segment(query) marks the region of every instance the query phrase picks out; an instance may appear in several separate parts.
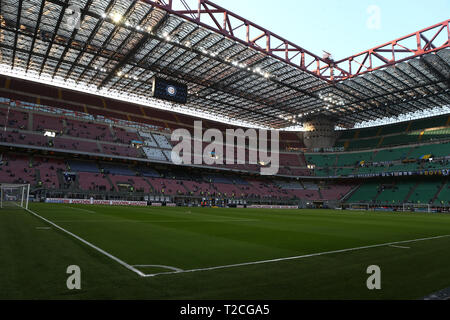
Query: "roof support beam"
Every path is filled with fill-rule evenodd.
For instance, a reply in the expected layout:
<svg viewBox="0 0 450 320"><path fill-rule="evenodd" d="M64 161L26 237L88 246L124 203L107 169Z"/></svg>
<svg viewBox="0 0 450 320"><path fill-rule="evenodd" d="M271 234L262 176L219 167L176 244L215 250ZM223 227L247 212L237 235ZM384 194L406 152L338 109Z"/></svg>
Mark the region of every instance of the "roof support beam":
<svg viewBox="0 0 450 320"><path fill-rule="evenodd" d="M32 55L37 37L38 30L40 30L40 25L43 13L43 10L45 6L46 2L45 0L42 0L40 7L34 35L32 39L30 50L26 64L26 72L27 72L29 68Z"/></svg>
<svg viewBox="0 0 450 320"><path fill-rule="evenodd" d="M61 10L57 23L56 22L55 30L52 35L50 43L48 44L44 59L39 69L39 75L41 75L43 70L45 66L54 43L59 29L61 25L65 10L68 5L68 0L64 0L63 6L61 6Z"/></svg>
<svg viewBox="0 0 450 320"><path fill-rule="evenodd" d="M16 30L18 31L20 28L20 22L22 11L23 0L19 0L18 7L19 5L18 9L16 23ZM12 64L12 68L16 67L15 66L15 61L16 51L18 40L18 38L19 32L16 32L15 37L13 49Z"/></svg>

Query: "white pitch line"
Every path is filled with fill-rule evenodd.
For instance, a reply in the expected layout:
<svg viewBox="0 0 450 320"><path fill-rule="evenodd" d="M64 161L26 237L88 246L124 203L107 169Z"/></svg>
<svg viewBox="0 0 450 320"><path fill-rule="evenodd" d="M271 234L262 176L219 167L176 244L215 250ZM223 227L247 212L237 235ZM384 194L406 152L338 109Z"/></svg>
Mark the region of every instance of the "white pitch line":
<svg viewBox="0 0 450 320"><path fill-rule="evenodd" d="M133 267L140 268L159 268L166 269L178 272L182 272L184 270L175 267L162 265L133 265Z"/></svg>
<svg viewBox="0 0 450 320"><path fill-rule="evenodd" d="M110 221L100 220L57 220L54 222L63 223L194 223L225 222L256 222L261 220L253 219L229 219L225 220L211 219L209 220L151 220L143 221L121 220L114 220Z"/></svg>
<svg viewBox="0 0 450 320"><path fill-rule="evenodd" d="M149 277L154 277L164 275L199 272L204 271L208 271L254 265L301 259L331 254L348 252L360 250L394 245L415 242L416 242L446 238L450 237L450 235L444 235L432 237L386 243L339 250L310 254L299 256L252 262L220 266L187 270L178 271L154 274L145 274L134 267L85 240L37 214L29 209L23 209L51 225L64 232L101 253L142 277L148 278Z"/></svg>
<svg viewBox="0 0 450 320"><path fill-rule="evenodd" d="M374 248L394 245L415 242L431 240L446 238L450 237L450 235L444 235L432 237L401 241L392 242L380 244L338 250L323 252L291 257L251 262L235 264L228 265L194 269L181 271L163 273L153 274L146 274L145 277L154 277L162 275L198 272L207 271L211 271L220 269L224 269L240 267L254 265L279 262L284 261L295 260L326 255L340 253L355 251Z"/></svg>
<svg viewBox="0 0 450 320"><path fill-rule="evenodd" d="M412 249L410 247L400 246L394 245L390 245L390 247L402 249Z"/></svg>
<svg viewBox="0 0 450 320"><path fill-rule="evenodd" d="M134 272L140 276L145 278L145 274L122 260L116 257L100 248L85 240L80 237L61 227L49 220L41 216L29 209L24 209L36 217L42 220L60 230L64 232L85 244L106 256L111 259L115 261L126 268Z"/></svg>
<svg viewBox="0 0 450 320"><path fill-rule="evenodd" d="M75 210L81 211L93 214L97 213L95 212L90 210L79 208L68 206L68 208Z"/></svg>

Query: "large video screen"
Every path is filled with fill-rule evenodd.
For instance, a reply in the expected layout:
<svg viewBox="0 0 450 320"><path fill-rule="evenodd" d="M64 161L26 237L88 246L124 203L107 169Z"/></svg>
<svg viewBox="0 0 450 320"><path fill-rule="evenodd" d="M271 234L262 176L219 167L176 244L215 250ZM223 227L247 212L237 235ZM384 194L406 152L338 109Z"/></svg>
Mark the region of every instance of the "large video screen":
<svg viewBox="0 0 450 320"><path fill-rule="evenodd" d="M161 78L155 77L153 80L153 91L152 93L153 97L170 101L182 104L185 104L187 101L187 85L173 81L166 80Z"/></svg>

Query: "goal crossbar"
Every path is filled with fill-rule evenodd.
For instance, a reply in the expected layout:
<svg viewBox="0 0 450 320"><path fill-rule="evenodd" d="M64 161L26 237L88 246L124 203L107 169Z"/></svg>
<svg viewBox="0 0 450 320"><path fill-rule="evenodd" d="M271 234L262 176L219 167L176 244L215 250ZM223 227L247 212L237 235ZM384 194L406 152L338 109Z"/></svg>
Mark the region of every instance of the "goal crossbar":
<svg viewBox="0 0 450 320"><path fill-rule="evenodd" d="M28 209L29 202L30 184L18 184L4 183L0 183L0 208L11 207L19 207L23 208Z"/></svg>
<svg viewBox="0 0 450 320"><path fill-rule="evenodd" d="M403 212L408 212L425 211L429 213L431 212L431 206L430 204L410 203L404 203L403 206Z"/></svg>

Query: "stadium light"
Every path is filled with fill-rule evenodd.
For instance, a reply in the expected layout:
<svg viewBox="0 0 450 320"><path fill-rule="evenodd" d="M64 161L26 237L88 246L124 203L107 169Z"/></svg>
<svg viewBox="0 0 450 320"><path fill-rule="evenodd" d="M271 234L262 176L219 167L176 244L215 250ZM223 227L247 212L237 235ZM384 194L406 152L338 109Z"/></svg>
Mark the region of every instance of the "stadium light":
<svg viewBox="0 0 450 320"><path fill-rule="evenodd" d="M116 12L111 14L111 19L112 17L113 22L118 23L122 20L122 15L120 13Z"/></svg>

